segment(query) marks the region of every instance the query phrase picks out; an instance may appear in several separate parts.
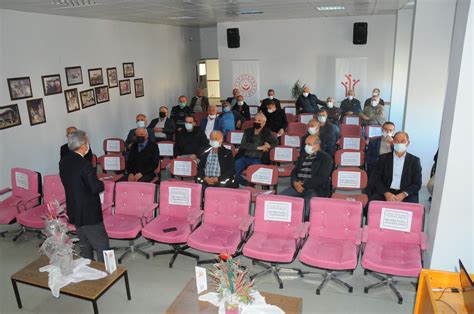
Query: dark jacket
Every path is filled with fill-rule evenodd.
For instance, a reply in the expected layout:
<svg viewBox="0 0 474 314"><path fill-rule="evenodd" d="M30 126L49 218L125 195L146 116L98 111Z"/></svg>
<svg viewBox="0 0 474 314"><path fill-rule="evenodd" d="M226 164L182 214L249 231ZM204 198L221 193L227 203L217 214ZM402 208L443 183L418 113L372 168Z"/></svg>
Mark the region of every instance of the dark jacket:
<svg viewBox="0 0 474 314"><path fill-rule="evenodd" d="M144 181L150 181L155 176L154 171L158 166L160 157L158 145L151 141L149 139L146 145L140 152L138 151L139 143L134 143L131 147L126 165L127 174L134 174L141 173L146 180Z"/></svg>
<svg viewBox="0 0 474 314"><path fill-rule="evenodd" d="M273 101L275 103L276 107L277 110L282 109L281 106L280 100L275 98L272 100L268 98L264 99L263 99L259 108L259 111L266 112L267 112L267 105L271 102Z"/></svg>
<svg viewBox="0 0 474 314"><path fill-rule="evenodd" d="M420 189L422 184L422 170L419 158L409 153L406 153L400 186L400 190L409 194L407 196L418 195ZM377 193L381 195L389 191L392 182L393 168L393 153L389 153L380 155L378 163L373 177L374 183L374 187Z"/></svg>
<svg viewBox="0 0 474 314"><path fill-rule="evenodd" d="M255 135L255 127L245 129L236 159L241 156L245 156L251 158L256 158L260 159L264 163L269 163L269 153L266 153L256 148L262 145L266 142L270 144L272 148L278 145L278 141L274 136L271 130L266 127L263 128L258 135Z"/></svg>
<svg viewBox="0 0 474 314"><path fill-rule="evenodd" d="M231 151L222 146L218 150L218 157L221 174L218 179L219 179L219 183L227 181L230 184L235 177L235 165L234 158ZM207 159L212 148L209 148L199 157L200 161L198 165L198 172L196 182L203 183L203 179L205 178L205 168L206 170Z"/></svg>
<svg viewBox="0 0 474 314"><path fill-rule="evenodd" d="M222 120L223 119L219 116L218 115L215 119L213 130L216 130L223 131ZM199 126L204 133L205 131L207 126L208 120L208 118L207 118L200 120L200 124Z"/></svg>
<svg viewBox="0 0 474 314"><path fill-rule="evenodd" d="M251 118L250 109L246 102L244 102L242 106L239 108L240 107L236 104L233 108L232 110L239 112L245 119L246 120L250 120Z"/></svg>
<svg viewBox="0 0 474 314"><path fill-rule="evenodd" d="M176 156L189 155L193 154L197 156L201 155L204 150L209 147L209 142L205 134L199 127L194 127L193 131L189 132L184 128L176 133L175 154Z"/></svg>
<svg viewBox="0 0 474 314"><path fill-rule="evenodd" d="M136 138L135 134L136 128L130 130L125 141L125 147L128 151L128 146L136 142ZM151 128L147 128L148 138L153 142L155 142L155 137L154 132Z"/></svg>
<svg viewBox="0 0 474 314"><path fill-rule="evenodd" d="M362 110L360 102L358 99L354 98L351 100L350 100L347 98L341 102L340 110L341 108L341 118L343 118L346 114L348 112L353 112L354 115L358 115Z"/></svg>
<svg viewBox="0 0 474 314"><path fill-rule="evenodd" d="M321 150L322 150L328 154L333 157L335 153L335 148L337 140L337 130L335 126L329 121L327 121L324 126L320 127L319 135L321 142Z"/></svg>
<svg viewBox="0 0 474 314"><path fill-rule="evenodd" d="M312 164L311 178L304 180L304 186L305 191L310 190L316 192L319 197L330 197L330 178L333 166L333 161L330 155L322 151L318 151L315 159ZM301 168L302 163L307 155L306 153L302 153L299 157L293 170L291 174L291 183L299 181L297 176Z"/></svg>
<svg viewBox="0 0 474 314"><path fill-rule="evenodd" d="M379 159L381 142L382 141L382 137L378 137L370 140L365 153L365 161L367 165L368 168L374 168L377 163ZM393 145L392 147L392 153L393 151Z"/></svg>
<svg viewBox="0 0 474 314"><path fill-rule="evenodd" d="M172 108L170 116L170 117L174 122L177 128L183 128L185 123L185 120L186 116L194 114L193 110L188 106L183 107L185 108L181 108L177 105L173 107Z"/></svg>
<svg viewBox="0 0 474 314"><path fill-rule="evenodd" d="M103 182L97 179L96 170L92 167L91 163L75 152L68 154L60 161L59 166L60 177L65 190L67 214L69 218L69 222L73 224L77 227L84 225L93 225L101 223L103 219L99 193L105 190Z"/></svg>
<svg viewBox="0 0 474 314"><path fill-rule="evenodd" d="M202 110L203 112L207 112L209 105L209 101L208 97L204 96L202 96L201 103ZM197 98L197 96L194 96L191 100L191 102L189 107L194 111L194 108L196 104Z"/></svg>
<svg viewBox="0 0 474 314"><path fill-rule="evenodd" d="M309 93L308 97L305 97L302 95L299 96L295 104L297 111L297 113L317 113L319 110L318 104L322 106L326 106L326 103L318 99L316 95L314 94Z"/></svg>
<svg viewBox="0 0 474 314"><path fill-rule="evenodd" d="M68 146L67 142L66 144L62 145L60 149L60 160L67 155L73 153L68 147ZM91 149L89 149L89 151L84 157L87 161L92 162L93 154Z"/></svg>
<svg viewBox="0 0 474 314"><path fill-rule="evenodd" d="M287 118L285 113L284 110L278 109L274 112L270 114L267 110L263 112L267 119L266 124L265 126L271 130L273 132L279 133L277 132L281 129L287 130L286 129L288 125Z"/></svg>
<svg viewBox="0 0 474 314"><path fill-rule="evenodd" d="M366 99L364 103L364 109L366 106L370 106L371 104L372 97L371 97L367 99ZM381 98L379 98L379 104L383 106L384 106L384 100Z"/></svg>
<svg viewBox="0 0 474 314"><path fill-rule="evenodd" d="M176 126L173 120L169 118L166 118L166 119L163 132L164 133L166 134L166 140L172 140L173 138L173 136L176 130ZM152 130L155 128L159 121L159 117L154 119L150 122L150 123L147 128ZM153 137L154 135L154 130L153 132Z"/></svg>
<svg viewBox="0 0 474 314"><path fill-rule="evenodd" d="M237 99L232 96L233 97L229 97L225 100L228 102L232 105L238 104L237 103ZM235 103L234 104L232 103L235 99Z"/></svg>

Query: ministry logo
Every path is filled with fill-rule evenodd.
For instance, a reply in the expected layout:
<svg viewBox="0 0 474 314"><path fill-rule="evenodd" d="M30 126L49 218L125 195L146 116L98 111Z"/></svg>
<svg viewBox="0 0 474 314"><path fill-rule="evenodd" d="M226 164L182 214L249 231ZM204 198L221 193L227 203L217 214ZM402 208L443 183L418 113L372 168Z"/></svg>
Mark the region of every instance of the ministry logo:
<svg viewBox="0 0 474 314"><path fill-rule="evenodd" d="M254 96L257 90L257 82L254 76L250 74L241 74L235 79L234 84L234 88L238 88L243 96L246 97Z"/></svg>

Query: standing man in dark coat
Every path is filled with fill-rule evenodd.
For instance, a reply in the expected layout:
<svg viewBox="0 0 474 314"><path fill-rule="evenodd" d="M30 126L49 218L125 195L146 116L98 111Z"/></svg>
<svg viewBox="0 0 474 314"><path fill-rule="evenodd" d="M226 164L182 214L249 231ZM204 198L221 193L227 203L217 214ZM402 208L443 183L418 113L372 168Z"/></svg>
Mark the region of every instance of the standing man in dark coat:
<svg viewBox="0 0 474 314"><path fill-rule="evenodd" d="M69 154L73 152L68 148L68 143L66 143L60 147L60 159ZM71 126L66 129L66 137L67 139L71 136L69 135L77 131L77 128L73 126ZM88 153L83 157L90 162L92 162L93 156L91 149L89 149Z"/></svg>

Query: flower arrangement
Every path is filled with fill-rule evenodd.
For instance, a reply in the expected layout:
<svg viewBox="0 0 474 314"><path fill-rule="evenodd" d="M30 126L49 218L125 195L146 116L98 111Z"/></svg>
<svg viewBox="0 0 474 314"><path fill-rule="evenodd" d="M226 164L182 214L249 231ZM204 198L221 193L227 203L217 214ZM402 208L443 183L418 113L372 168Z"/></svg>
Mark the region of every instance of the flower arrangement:
<svg viewBox="0 0 474 314"><path fill-rule="evenodd" d="M221 253L219 256L220 262L214 265L214 269L210 272L210 276L216 287L219 299L225 301L226 310L235 310L238 314L238 309L239 303L250 304L253 302L253 298L250 294L253 289L253 281L250 280L247 272L240 264L240 260L236 260L226 253Z"/></svg>
<svg viewBox="0 0 474 314"><path fill-rule="evenodd" d="M301 83L298 79L294 84L291 90L291 94L293 99L298 99L298 97L302 95L304 88L305 86L306 88L306 84L301 85Z"/></svg>

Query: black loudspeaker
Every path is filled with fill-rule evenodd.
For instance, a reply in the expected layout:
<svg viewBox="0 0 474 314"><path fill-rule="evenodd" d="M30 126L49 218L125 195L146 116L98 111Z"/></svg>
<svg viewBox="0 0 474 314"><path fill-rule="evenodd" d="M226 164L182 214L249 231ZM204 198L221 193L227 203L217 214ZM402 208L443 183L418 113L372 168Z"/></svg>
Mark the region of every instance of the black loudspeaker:
<svg viewBox="0 0 474 314"><path fill-rule="evenodd" d="M360 22L358 23L354 23L353 34L353 44L358 45L363 45L367 43L368 25L366 22Z"/></svg>
<svg viewBox="0 0 474 314"><path fill-rule="evenodd" d="M239 28L228 28L227 31L227 40L228 48L239 48L240 46L240 41Z"/></svg>

